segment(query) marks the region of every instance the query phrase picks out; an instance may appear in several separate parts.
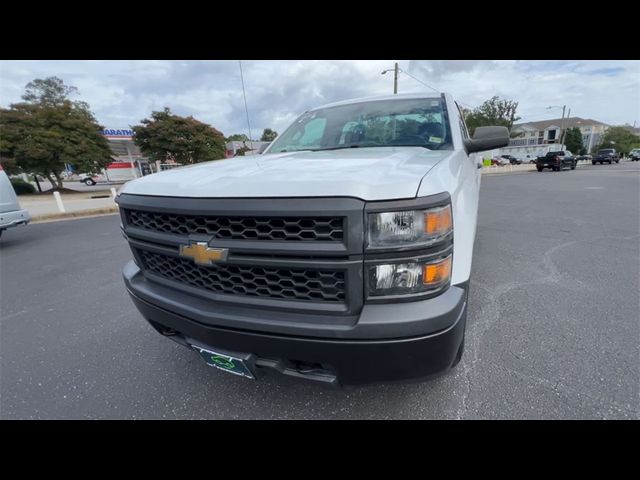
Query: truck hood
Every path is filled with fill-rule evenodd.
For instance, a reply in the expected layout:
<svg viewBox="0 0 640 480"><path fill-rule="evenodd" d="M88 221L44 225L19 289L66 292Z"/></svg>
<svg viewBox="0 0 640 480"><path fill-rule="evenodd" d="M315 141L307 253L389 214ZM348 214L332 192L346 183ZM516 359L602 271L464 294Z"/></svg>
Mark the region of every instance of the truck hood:
<svg viewBox="0 0 640 480"><path fill-rule="evenodd" d="M309 151L249 156L209 162L174 169L151 175L129 182L122 188L121 193L139 195L208 198L225 197L297 197L342 196L355 197L365 200L389 200L415 197L423 177L440 161L452 155L453 151L431 151L421 147L376 147L313 152Z"/></svg>

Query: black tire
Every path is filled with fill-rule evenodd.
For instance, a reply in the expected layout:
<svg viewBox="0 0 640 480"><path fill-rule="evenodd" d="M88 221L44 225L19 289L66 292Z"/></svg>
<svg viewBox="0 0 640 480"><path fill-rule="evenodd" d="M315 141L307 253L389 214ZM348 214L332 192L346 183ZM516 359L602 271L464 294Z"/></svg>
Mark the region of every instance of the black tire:
<svg viewBox="0 0 640 480"><path fill-rule="evenodd" d="M609 159L608 164L611 165L612 163L611 159L610 161Z"/></svg>
<svg viewBox="0 0 640 480"><path fill-rule="evenodd" d="M575 170L577 165L577 164L575 161L571 166L571 170Z"/></svg>
<svg viewBox="0 0 640 480"><path fill-rule="evenodd" d="M592 165L596 165L597 162L593 161L592 160Z"/></svg>
<svg viewBox="0 0 640 480"><path fill-rule="evenodd" d="M88 179L84 180L85 185L90 186L92 186L96 184L96 182L91 179Z"/></svg>
<svg viewBox="0 0 640 480"><path fill-rule="evenodd" d="M538 172L542 172L543 171L543 167L536 167Z"/></svg>

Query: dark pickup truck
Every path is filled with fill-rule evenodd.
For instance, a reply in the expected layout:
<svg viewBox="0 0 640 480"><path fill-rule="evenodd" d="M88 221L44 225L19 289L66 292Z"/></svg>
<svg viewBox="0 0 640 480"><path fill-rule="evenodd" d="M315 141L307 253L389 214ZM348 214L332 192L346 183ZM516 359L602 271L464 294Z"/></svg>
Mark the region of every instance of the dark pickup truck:
<svg viewBox="0 0 640 480"><path fill-rule="evenodd" d="M592 162L593 166L597 163L604 164L605 162L609 164L613 162L619 163L620 159L619 155L615 149L602 149L597 152L597 154L593 157Z"/></svg>
<svg viewBox="0 0 640 480"><path fill-rule="evenodd" d="M556 172L568 167L573 171L576 167L577 161L570 151L566 151L550 151L544 156L536 158L536 167L538 172L542 172L544 168L549 168Z"/></svg>

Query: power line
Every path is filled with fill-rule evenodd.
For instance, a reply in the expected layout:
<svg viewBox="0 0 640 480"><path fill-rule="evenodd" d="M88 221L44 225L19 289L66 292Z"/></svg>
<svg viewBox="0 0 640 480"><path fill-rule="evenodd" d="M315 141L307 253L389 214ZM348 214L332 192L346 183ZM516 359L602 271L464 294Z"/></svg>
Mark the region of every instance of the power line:
<svg viewBox="0 0 640 480"><path fill-rule="evenodd" d="M438 93L440 93L441 92L437 89L427 84L414 76L410 74L406 71L402 69L400 69L401 72L407 75L420 83L437 92Z"/></svg>
<svg viewBox="0 0 640 480"><path fill-rule="evenodd" d="M458 104L459 102L459 104L467 107L473 109L471 110L475 110L476 107L474 107L468 104L464 103L460 101L457 101Z"/></svg>
<svg viewBox="0 0 640 480"><path fill-rule="evenodd" d="M242 67L241 60L238 60L239 64L241 79L243 94L245 109L248 128L249 136L249 141L252 141L252 137L250 124L249 115L246 98L245 86L244 83Z"/></svg>

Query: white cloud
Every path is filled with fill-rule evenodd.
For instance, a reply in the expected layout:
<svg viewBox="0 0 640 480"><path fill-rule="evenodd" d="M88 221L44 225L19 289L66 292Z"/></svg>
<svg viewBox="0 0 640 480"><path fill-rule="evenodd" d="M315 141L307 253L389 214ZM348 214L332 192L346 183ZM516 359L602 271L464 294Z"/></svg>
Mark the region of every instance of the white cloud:
<svg viewBox="0 0 640 480"><path fill-rule="evenodd" d="M56 75L79 88L81 99L89 103L100 123L110 127L125 127L135 124L155 110L167 107L179 115L192 115L226 133L247 132L238 61L127 61L0 61L0 106L19 101L25 85L31 80ZM463 104L475 106L494 95L519 101L519 115L526 121L557 117L557 110L545 110L548 105L567 104L573 115L592 118L613 124L640 122L640 61L494 61L460 60L418 61L400 60L401 69L442 91L448 91ZM304 110L321 104L354 97L392 93L393 74L381 75L380 71L393 67L394 60L338 61L247 61L242 62L253 135L257 137L262 129L268 127L281 131ZM401 73L399 79L399 93L428 90L417 81Z"/></svg>

